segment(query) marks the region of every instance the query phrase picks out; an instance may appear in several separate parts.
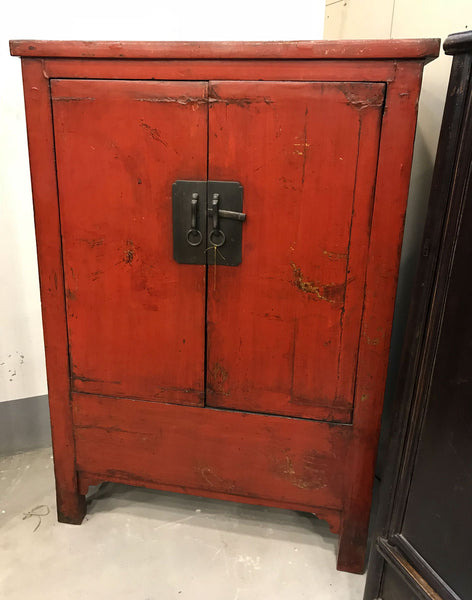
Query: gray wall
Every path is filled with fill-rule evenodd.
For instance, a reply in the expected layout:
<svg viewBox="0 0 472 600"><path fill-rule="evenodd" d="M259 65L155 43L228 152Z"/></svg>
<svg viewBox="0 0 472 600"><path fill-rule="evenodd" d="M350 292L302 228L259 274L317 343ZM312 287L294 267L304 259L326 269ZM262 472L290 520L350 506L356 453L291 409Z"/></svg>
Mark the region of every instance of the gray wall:
<svg viewBox="0 0 472 600"><path fill-rule="evenodd" d="M47 394L35 397L13 400L0 403L0 456L49 446L51 441L48 400Z"/></svg>

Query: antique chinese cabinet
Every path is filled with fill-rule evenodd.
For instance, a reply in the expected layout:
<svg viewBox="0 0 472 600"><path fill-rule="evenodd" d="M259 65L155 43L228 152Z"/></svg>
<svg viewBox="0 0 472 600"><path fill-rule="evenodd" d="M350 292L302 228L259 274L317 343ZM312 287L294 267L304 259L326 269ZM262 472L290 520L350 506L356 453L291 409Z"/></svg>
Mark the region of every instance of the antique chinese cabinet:
<svg viewBox="0 0 472 600"><path fill-rule="evenodd" d="M59 521L81 523L89 484L111 481L312 512L340 533L338 568L359 573L363 568L377 440L382 404L419 92L424 63L438 55L438 40L254 43L11 42L11 53L22 57L46 348Z"/></svg>

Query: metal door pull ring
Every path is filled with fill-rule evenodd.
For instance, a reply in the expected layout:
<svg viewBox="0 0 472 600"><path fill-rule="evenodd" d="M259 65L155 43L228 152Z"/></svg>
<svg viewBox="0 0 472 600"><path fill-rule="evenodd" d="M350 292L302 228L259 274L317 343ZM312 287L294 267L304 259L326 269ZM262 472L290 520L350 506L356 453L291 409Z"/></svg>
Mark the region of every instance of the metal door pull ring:
<svg viewBox="0 0 472 600"><path fill-rule="evenodd" d="M226 237L224 233L221 229L212 229L209 235L209 241L212 246L220 247L221 246L225 243L226 239Z"/></svg>
<svg viewBox="0 0 472 600"><path fill-rule="evenodd" d="M187 233L187 241L189 245L194 246L198 246L202 241L203 237L201 232L197 229L191 228Z"/></svg>

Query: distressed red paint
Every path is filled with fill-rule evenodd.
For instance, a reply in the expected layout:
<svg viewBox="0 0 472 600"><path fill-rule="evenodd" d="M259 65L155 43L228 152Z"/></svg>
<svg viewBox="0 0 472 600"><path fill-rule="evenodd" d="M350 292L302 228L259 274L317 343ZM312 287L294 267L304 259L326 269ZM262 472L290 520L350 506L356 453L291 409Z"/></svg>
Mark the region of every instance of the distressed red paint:
<svg viewBox="0 0 472 600"><path fill-rule="evenodd" d="M11 42L12 54L22 56L39 262L59 515L61 521L80 523L85 513L84 495L89 484L105 480L313 512L327 520L340 537L338 568L359 573L363 568L375 455L380 419L422 65L438 53L438 40L389 41L258 43ZM205 315L206 267L176 264L172 258L171 221L171 185L174 180L207 178L241 181L244 189L243 261L239 267L220 267L211 275Z"/></svg>

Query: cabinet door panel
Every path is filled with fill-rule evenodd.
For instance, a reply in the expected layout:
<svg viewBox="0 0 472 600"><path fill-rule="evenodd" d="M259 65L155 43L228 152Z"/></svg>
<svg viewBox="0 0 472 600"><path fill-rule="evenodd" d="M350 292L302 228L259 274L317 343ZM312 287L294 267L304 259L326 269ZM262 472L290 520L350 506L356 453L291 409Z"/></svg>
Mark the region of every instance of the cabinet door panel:
<svg viewBox="0 0 472 600"><path fill-rule="evenodd" d="M209 269L208 298L208 376L207 403L212 406L347 422L351 417L361 320L380 127L385 87L379 83L254 82L209 82L209 179L239 181L244 189L244 211L248 215L243 227L242 265Z"/></svg>
<svg viewBox="0 0 472 600"><path fill-rule="evenodd" d="M54 121L71 367L72 386L75 391L142 398L158 401L189 404L203 404L205 266L178 265L172 258L172 182L177 179L207 179L207 83L182 82L53 80L51 86Z"/></svg>

